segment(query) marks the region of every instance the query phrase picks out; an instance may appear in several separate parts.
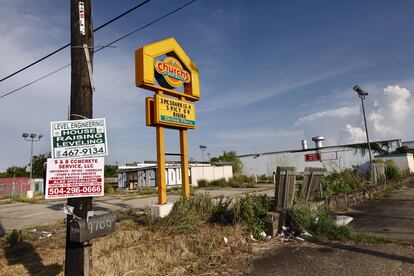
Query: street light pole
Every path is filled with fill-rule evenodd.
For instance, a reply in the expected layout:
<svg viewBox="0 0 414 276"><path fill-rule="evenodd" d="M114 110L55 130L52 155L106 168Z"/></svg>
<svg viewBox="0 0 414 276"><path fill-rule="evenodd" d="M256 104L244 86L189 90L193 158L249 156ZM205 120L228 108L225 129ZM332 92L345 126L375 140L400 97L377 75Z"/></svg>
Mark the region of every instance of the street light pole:
<svg viewBox="0 0 414 276"><path fill-rule="evenodd" d="M30 167L30 189L33 190L33 168L33 142L36 142L40 141L43 136L42 134L28 133L23 133L22 136L25 140L25 141L29 141L31 142Z"/></svg>
<svg viewBox="0 0 414 276"><path fill-rule="evenodd" d="M199 145L200 150L201 148L202 154L202 160L204 163L204 153L206 149L207 151L207 146L203 145Z"/></svg>
<svg viewBox="0 0 414 276"><path fill-rule="evenodd" d="M364 102L365 98L368 94L368 92L364 91L362 88L357 85L356 84L353 88L354 91L357 92L358 96L361 100L363 114L364 120L365 129L368 147L370 163L370 174L372 183L374 183L375 180L374 175L373 161L372 156L370 142L369 137L365 111Z"/></svg>

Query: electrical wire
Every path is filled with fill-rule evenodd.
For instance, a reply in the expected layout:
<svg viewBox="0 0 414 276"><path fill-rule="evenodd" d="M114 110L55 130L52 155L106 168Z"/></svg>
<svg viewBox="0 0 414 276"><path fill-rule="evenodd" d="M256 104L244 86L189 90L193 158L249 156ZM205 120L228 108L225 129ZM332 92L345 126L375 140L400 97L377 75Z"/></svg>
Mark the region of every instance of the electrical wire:
<svg viewBox="0 0 414 276"><path fill-rule="evenodd" d="M33 66L50 57L63 50L71 45L71 43L69 43L65 45L52 52L37 60L7 76L0 79L0 83L21 72ZM94 29L93 32L96 32L101 29L131 12L142 6L153 0L146 0L128 10L112 19L100 26Z"/></svg>
<svg viewBox="0 0 414 276"><path fill-rule="evenodd" d="M183 9L187 6L197 1L198 0L193 0L184 4L178 8L154 20L147 24L128 33L113 41L112 41L105 45L94 51L94 53L96 53L106 48L123 39L132 35L133 34L146 28L179 11ZM6 93L0 96L0 100L1 99L22 89L31 85L52 75L64 69L65 68L70 66L72 64L68 64L47 74L41 77L26 84Z"/></svg>

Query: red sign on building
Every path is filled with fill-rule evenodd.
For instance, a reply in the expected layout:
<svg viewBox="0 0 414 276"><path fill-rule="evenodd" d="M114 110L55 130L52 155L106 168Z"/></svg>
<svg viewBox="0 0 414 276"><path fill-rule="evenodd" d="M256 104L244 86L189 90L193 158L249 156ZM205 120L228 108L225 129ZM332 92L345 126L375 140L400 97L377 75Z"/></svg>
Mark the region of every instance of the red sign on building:
<svg viewBox="0 0 414 276"><path fill-rule="evenodd" d="M319 153L313 153L309 154L305 154L305 162L321 161L321 154Z"/></svg>

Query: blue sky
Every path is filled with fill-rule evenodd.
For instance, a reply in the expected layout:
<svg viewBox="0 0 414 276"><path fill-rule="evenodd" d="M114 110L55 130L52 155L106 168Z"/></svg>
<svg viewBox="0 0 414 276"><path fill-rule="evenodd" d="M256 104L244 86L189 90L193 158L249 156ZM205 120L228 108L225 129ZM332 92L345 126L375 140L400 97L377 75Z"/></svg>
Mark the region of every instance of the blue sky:
<svg viewBox="0 0 414 276"><path fill-rule="evenodd" d="M134 82L134 51L141 46L174 36L200 69L201 99L196 105L198 127L188 133L190 158L201 159L200 144L206 145L212 157L224 151L235 150L241 154L299 148L301 138L310 141L312 136L323 135L328 145L365 141L359 100L351 89L354 84L359 84L369 92L367 106L369 130L373 139L393 139L414 140L414 126L409 120L414 114L412 93L414 89L413 70L414 66L413 1L215 1L199 0L178 13L116 44L117 48L108 49L95 55L94 68L96 91L94 98L94 117L107 117L110 156L106 158L106 163L155 160L155 130L145 126L144 99L153 93L136 88ZM46 134L45 138L35 145L35 153L44 153L50 151L49 122L66 119L70 93L70 70L66 69L13 95L0 100L2 138L0 145L0 171L11 165L24 165L29 159L29 144L21 138L21 132L36 132ZM0 16L3 20L0 29L0 77L10 73L69 41L69 1L18 1L0 0ZM187 1L154 0L145 6L95 34L95 45L102 45L182 5ZM4 93L68 63L70 59L69 49L57 55L21 74L0 84L0 94ZM139 2L130 0L116 1L100 0L94 2L94 25L98 26ZM178 152L179 144L177 131L167 131L167 152Z"/></svg>

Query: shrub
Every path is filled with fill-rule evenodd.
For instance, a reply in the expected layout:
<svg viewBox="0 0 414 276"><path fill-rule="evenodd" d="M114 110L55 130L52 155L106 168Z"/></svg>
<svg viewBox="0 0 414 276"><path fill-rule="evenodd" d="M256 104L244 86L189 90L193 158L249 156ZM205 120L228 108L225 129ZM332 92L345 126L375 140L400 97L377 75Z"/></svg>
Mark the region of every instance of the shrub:
<svg viewBox="0 0 414 276"><path fill-rule="evenodd" d="M385 238L365 233L357 233L353 232L351 227L347 226L338 226L332 217L327 208L320 208L315 211L311 211L308 204L300 204L290 209L289 208L288 213L293 222L293 228L303 228L307 230L317 237L332 240L352 240L365 243L381 243L389 241Z"/></svg>
<svg viewBox="0 0 414 276"><path fill-rule="evenodd" d="M313 234L319 237L326 238L332 240L344 240L352 238L352 233L351 229L347 226L338 226L335 222L331 217L327 208L321 208L316 211L312 212L309 207L309 205L304 204L300 204L293 208L288 211L288 212L296 227L300 227L304 228L309 231Z"/></svg>
<svg viewBox="0 0 414 276"><path fill-rule="evenodd" d="M11 233L7 234L6 233L5 239L6 243L11 247L16 245L20 243L24 240L24 235L22 231L23 230L19 230L13 229Z"/></svg>
<svg viewBox="0 0 414 276"><path fill-rule="evenodd" d="M273 201L265 195L246 195L245 197L230 199L222 197L215 202L208 194L199 194L189 198L188 200L181 200L176 202L171 212L167 217L154 220L151 219L149 212L138 214L134 212L129 213L139 222L150 227L152 231L160 233L175 234L188 234L196 232L200 223L204 221L223 225L241 223L245 224L247 228L256 238L260 238L260 232L264 231L264 222L267 212L273 210Z"/></svg>
<svg viewBox="0 0 414 276"><path fill-rule="evenodd" d="M227 186L227 181L223 178L220 179L211 181L210 182L208 185L209 186L221 187L222 188L226 186Z"/></svg>
<svg viewBox="0 0 414 276"><path fill-rule="evenodd" d="M198 187L199 187L203 188L208 186L209 182L207 180L203 179L197 181Z"/></svg>
<svg viewBox="0 0 414 276"><path fill-rule="evenodd" d="M155 220L152 226L157 232L161 232L164 234L189 234L194 233L197 229L200 222L199 216L194 208L187 202L182 199L174 204L173 209L167 217Z"/></svg>
<svg viewBox="0 0 414 276"><path fill-rule="evenodd" d="M258 178L258 182L263 183L272 183L272 177L270 176L268 176L264 174L260 175Z"/></svg>
<svg viewBox="0 0 414 276"><path fill-rule="evenodd" d="M106 183L104 185L104 194L113 194L115 191L114 186L113 188L110 184Z"/></svg>
<svg viewBox="0 0 414 276"><path fill-rule="evenodd" d="M323 181L323 185L325 194L328 195L340 193L348 192L352 190L360 188L362 181L361 177L358 176L352 169L347 169L339 173L335 172L327 176Z"/></svg>
<svg viewBox="0 0 414 276"><path fill-rule="evenodd" d="M238 199L238 212L241 220L246 224L249 230L255 237L259 237L259 235L264 229L264 223L267 212L272 211L273 209L273 202L268 196L264 195L247 195L244 197Z"/></svg>
<svg viewBox="0 0 414 276"><path fill-rule="evenodd" d="M387 179L395 179L399 177L400 175L399 168L398 168L393 160L387 160L386 163L386 175Z"/></svg>
<svg viewBox="0 0 414 276"><path fill-rule="evenodd" d="M238 220L238 212L235 212L234 203L231 199L225 199L222 195L219 200L215 203L211 214L210 221L211 222L221 224L234 224L239 221Z"/></svg>
<svg viewBox="0 0 414 276"><path fill-rule="evenodd" d="M250 183L254 183L255 181L254 177L252 176L248 177L250 176L242 175L236 175L231 179L235 182L239 184Z"/></svg>
<svg viewBox="0 0 414 276"><path fill-rule="evenodd" d="M187 200L186 204L188 204L189 208L191 208L195 210L200 217L200 219L207 220L211 215L213 211L214 205L214 204L213 200L209 194L198 194L196 195L191 197Z"/></svg>

